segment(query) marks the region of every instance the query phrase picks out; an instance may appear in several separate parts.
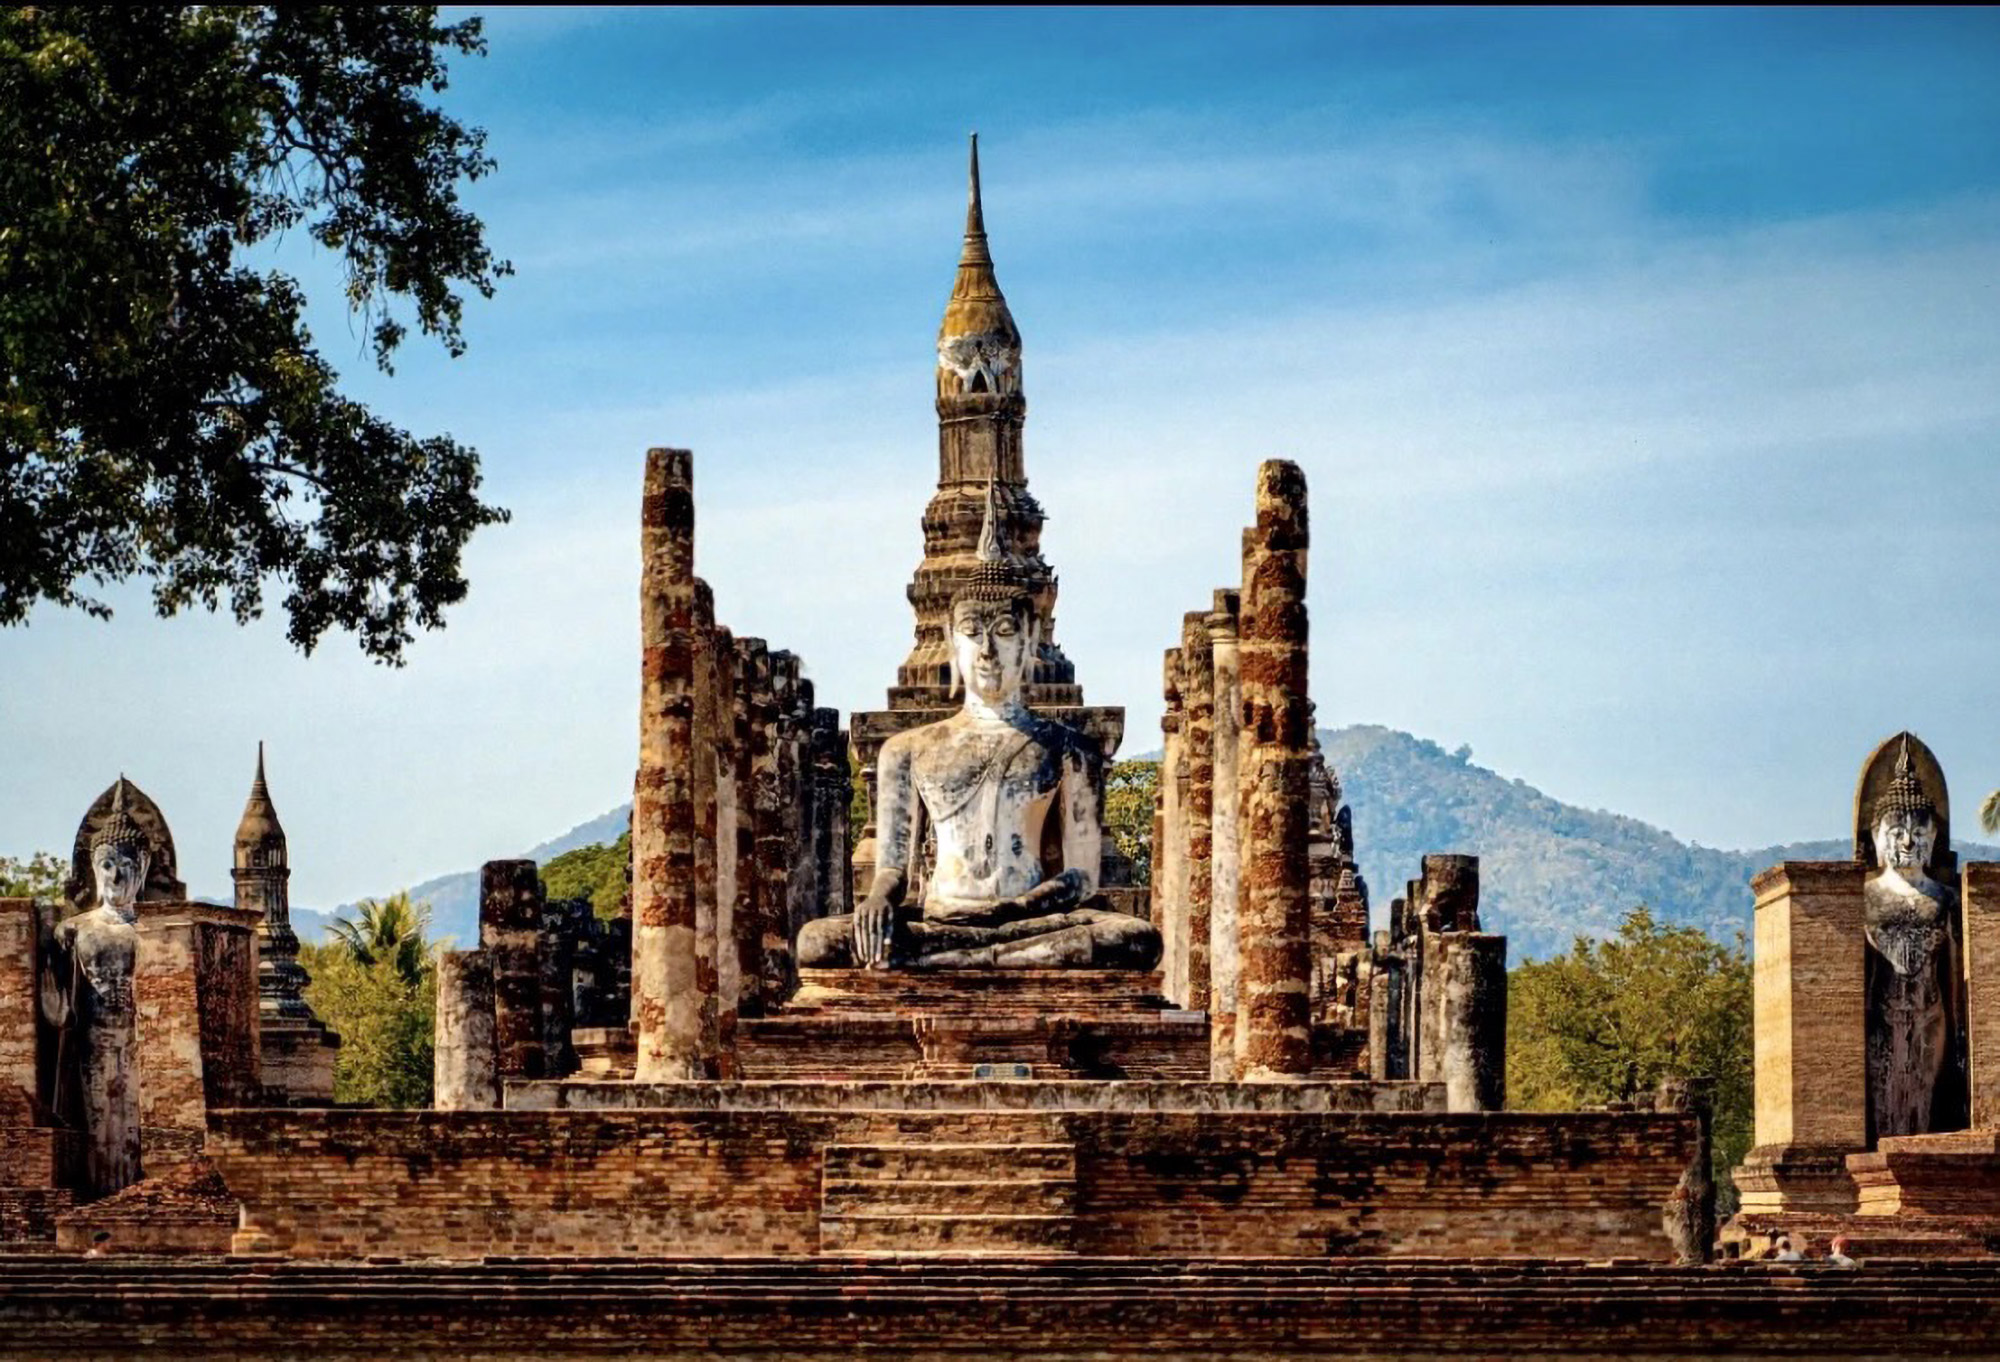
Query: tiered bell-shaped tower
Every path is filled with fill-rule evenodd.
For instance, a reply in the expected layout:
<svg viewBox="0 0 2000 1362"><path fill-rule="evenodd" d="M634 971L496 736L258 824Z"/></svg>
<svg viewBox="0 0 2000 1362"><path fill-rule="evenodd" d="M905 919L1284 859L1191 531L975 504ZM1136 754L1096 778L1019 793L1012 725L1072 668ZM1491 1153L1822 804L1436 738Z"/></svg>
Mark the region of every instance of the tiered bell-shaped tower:
<svg viewBox="0 0 2000 1362"><path fill-rule="evenodd" d="M258 929L258 980L263 1082L270 1100L294 1104L329 1103L333 1097L333 1066L340 1039L320 1022L302 995L311 978L298 961L299 941L289 919L289 846L266 783L263 746L260 741L255 778L235 837L233 878L237 908L257 911L263 919Z"/></svg>
<svg viewBox="0 0 2000 1362"><path fill-rule="evenodd" d="M851 715L853 749L871 789L880 745L894 733L945 718L957 707L950 680L949 611L952 598L974 572L989 486L996 505L999 535L1016 570L1033 583L1042 619L1041 649L1028 697L1031 706L1097 738L1108 761L1123 737L1123 708L1086 706L1073 666L1054 638L1057 577L1039 550L1044 511L1028 489L1022 438L1027 404L1022 388L1022 339L996 277L984 222L976 133L971 145L968 205L962 249L937 342L936 404L939 426L939 477L922 521L924 553L906 593L916 615L914 645L900 667L885 710ZM1107 839L1106 885L1126 883L1126 867ZM857 849L857 882L865 885L873 848Z"/></svg>

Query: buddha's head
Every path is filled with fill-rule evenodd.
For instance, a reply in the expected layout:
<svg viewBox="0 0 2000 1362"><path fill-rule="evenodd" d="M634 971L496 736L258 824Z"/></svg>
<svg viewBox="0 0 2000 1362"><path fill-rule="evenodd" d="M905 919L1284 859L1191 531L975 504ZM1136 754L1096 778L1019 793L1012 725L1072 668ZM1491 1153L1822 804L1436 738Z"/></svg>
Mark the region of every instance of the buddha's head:
<svg viewBox="0 0 2000 1362"><path fill-rule="evenodd" d="M970 696L995 709L1016 699L1031 677L1040 642L1040 618L1032 583L1005 550L1000 537L995 485L989 481L983 526L977 551L978 567L953 599L950 618L954 690L962 685Z"/></svg>
<svg viewBox="0 0 2000 1362"><path fill-rule="evenodd" d="M1899 758L1895 774L1875 806L1872 834L1878 864L1899 874L1920 873L1930 864L1937 839L1936 807L1913 770L1907 743Z"/></svg>
<svg viewBox="0 0 2000 1362"><path fill-rule="evenodd" d="M91 838L89 852L98 905L110 909L130 921L136 914L136 902L146 881L151 859L150 840L129 814L125 804L124 787L121 781L111 812L100 824Z"/></svg>

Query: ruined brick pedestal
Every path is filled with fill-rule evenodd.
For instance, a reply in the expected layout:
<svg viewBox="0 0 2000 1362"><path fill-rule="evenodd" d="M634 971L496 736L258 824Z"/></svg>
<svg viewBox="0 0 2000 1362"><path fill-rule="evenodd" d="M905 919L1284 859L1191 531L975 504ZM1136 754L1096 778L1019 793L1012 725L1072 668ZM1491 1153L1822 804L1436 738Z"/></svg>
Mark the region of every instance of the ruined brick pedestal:
<svg viewBox="0 0 2000 1362"><path fill-rule="evenodd" d="M140 901L138 925L139 943L135 979L141 1126L201 1131L211 1108L258 1106L262 1096L256 932L263 918L255 911L200 903Z"/></svg>
<svg viewBox="0 0 2000 1362"><path fill-rule="evenodd" d="M1845 1157L1866 1147L1864 1017L1863 867L1853 862L1786 862L1756 877L1754 1032L1756 1075L1756 1146L1735 1174L1745 1214L1853 1211L1857 1200Z"/></svg>
<svg viewBox="0 0 2000 1362"><path fill-rule="evenodd" d="M1207 1076L1205 1016L1173 1009L1161 996L1158 972L1095 970L805 970L798 995L777 1015L740 1024L740 1075L747 1079L968 1079L979 1077L1193 1079Z"/></svg>

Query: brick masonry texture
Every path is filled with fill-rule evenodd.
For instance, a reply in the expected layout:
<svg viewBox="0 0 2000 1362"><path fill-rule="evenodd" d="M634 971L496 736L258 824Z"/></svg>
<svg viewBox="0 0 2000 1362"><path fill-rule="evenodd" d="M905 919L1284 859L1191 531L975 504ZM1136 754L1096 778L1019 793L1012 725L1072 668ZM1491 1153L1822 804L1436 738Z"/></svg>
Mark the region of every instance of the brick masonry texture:
<svg viewBox="0 0 2000 1362"><path fill-rule="evenodd" d="M1088 1254L1616 1256L1661 1260L1671 1255L1659 1216L1694 1148L1695 1121L1681 1115L1478 1115L1173 1111L652 1110L424 1113L235 1111L212 1116L207 1151L246 1209L240 1243L305 1257L544 1255L798 1255L819 1251L822 1150L829 1144L1068 1144L1077 1150L1076 1246Z"/></svg>
<svg viewBox="0 0 2000 1362"><path fill-rule="evenodd" d="M395 1263L320 1265L256 1262L0 1258L0 1356L221 1357L548 1359L754 1357L773 1362L858 1356L937 1359L1028 1355L1045 1362L1134 1357L1182 1362L1314 1357L1431 1358L1443 1356L1936 1358L1992 1356L2000 1325L2000 1264L1879 1262L1856 1274L1760 1263L1684 1268L1645 1265L1377 1260L1129 1263L1086 1258L772 1261Z"/></svg>

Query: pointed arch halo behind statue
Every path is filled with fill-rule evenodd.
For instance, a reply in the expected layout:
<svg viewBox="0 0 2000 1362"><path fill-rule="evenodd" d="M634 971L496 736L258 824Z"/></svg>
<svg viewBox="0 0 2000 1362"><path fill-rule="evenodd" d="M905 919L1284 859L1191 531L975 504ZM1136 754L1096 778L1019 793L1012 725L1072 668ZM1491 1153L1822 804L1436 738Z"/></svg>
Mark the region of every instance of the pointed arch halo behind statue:
<svg viewBox="0 0 2000 1362"><path fill-rule="evenodd" d="M1158 962L1161 940L1150 922L1107 908L1096 893L1102 839L1095 794L1102 754L1086 735L1034 712L1023 697L1039 648L1041 623L1033 585L1001 540L994 482L988 481L977 568L953 600L950 617L953 688L963 705L952 717L894 736L881 749L877 782L878 861L870 892L855 912L807 923L798 939L801 966L935 969L1087 967L1145 969ZM936 859L915 914L905 911L914 862L926 826L936 843ZM1056 847L1059 867L1043 858Z"/></svg>
<svg viewBox="0 0 2000 1362"><path fill-rule="evenodd" d="M1870 1139L1960 1129L1967 1121L1965 1023L1957 892L1949 882L1957 863L1949 843L1949 795L1936 757L1916 736L1905 731L1880 744L1863 767L1856 794L1856 857L1872 871L1865 885L1867 1113Z"/></svg>

